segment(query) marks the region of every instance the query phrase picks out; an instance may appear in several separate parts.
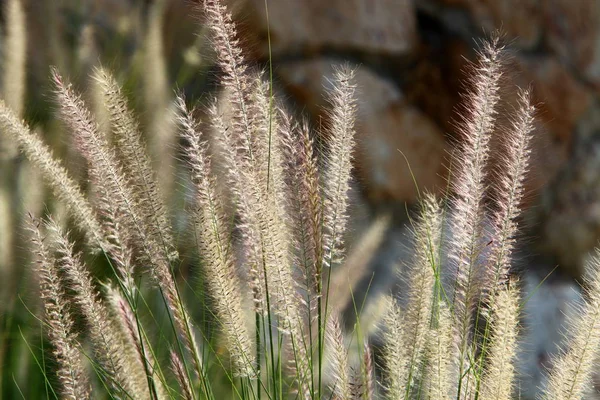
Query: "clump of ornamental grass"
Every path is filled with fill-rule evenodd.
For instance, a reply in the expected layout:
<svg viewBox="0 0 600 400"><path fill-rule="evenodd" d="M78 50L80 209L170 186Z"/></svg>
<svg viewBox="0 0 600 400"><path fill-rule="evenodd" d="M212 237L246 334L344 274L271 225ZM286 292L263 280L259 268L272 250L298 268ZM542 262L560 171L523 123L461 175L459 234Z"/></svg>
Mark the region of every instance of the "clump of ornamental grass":
<svg viewBox="0 0 600 400"><path fill-rule="evenodd" d="M171 184L164 168L153 168L166 153L153 141L147 150L142 129L118 82L107 69L99 67L92 74L110 126L103 130L81 95L56 68L52 71L57 111L87 167L90 189L87 194L45 143L19 117L20 111L7 96L0 104L0 126L5 136L16 143L66 208L73 225L84 237L80 244L53 217L33 218L30 224L37 261L43 307L43 326L56 367L51 371L40 365L53 397L85 399L104 391L113 398L136 399L268 399L374 399L510 399L514 392L514 366L521 299L516 281L510 275L530 146L534 110L528 90L521 91L511 125L503 131L504 155L497 170L489 171L490 140L495 131L504 51L497 37L485 44L471 72L472 90L468 93L451 199L447 209L431 194L421 196L419 217L412 222L413 257L408 262L409 288L402 301L386 295L381 337L383 344L376 362L360 317L353 332L345 332L340 312L358 280L346 277L349 268L362 271L383 237L388 219L377 219L363 242L345 261L344 235L348 222L348 202L355 135L356 101L352 70L338 69L328 96L330 107L320 135L328 140L323 154L317 155L309 124L298 124L272 95L272 83L245 61L230 14L219 0L205 0L203 4L225 95L211 101L201 122L182 95L176 96L173 126L178 128L194 192L190 214L202 285L191 294L179 268L182 262L165 202ZM598 310L600 286L596 267L589 283L589 298L573 328L578 333L559 359L546 391L546 399L580 398L590 387L590 372L600 346ZM86 259L102 259L108 268L102 279L95 278ZM148 104L165 93L164 81L148 88ZM147 49L154 70L161 70L160 47ZM160 30L161 1L153 9L153 30ZM207 306L209 317L197 320L196 305ZM485 188L492 172L497 186L491 194Z"/></svg>
<svg viewBox="0 0 600 400"><path fill-rule="evenodd" d="M597 365L600 346L600 252L598 248L588 261L586 268L585 287L587 294L586 300L568 323L568 330L571 336L567 341L567 345L553 361L553 372L548 379L543 391L542 398L547 400L592 398L597 395L597 389L593 386L592 375Z"/></svg>
<svg viewBox="0 0 600 400"><path fill-rule="evenodd" d="M185 143L183 154L191 172L195 193L193 212L194 232L211 310L218 325L219 339L213 343L202 338L187 308L176 274L179 258L158 182L137 121L112 73L100 67L93 73L109 119L111 137L100 127L82 97L56 69L52 71L58 113L86 164L92 192L88 197L46 145L4 103L0 106L2 126L46 179L56 196L65 203L76 227L84 234L90 254L105 256L110 267L109 286L95 280L66 232L50 218L37 233L38 253L48 255L40 265L55 287L45 297L58 306L47 306L46 323L55 328L48 336L63 369L75 370L85 353L95 374L87 377L83 368L78 368L75 381L60 378L60 392L85 392L89 381L119 398L162 398L180 395L186 398L216 398L207 364L220 366L238 397L276 396L284 392L296 392L304 398L320 398L326 391L320 372L325 366L329 270L343 259L343 236L347 219L347 202L354 137L354 87L350 70L339 70L330 98L332 108L328 134L332 141L321 173L308 129L295 123L274 100L260 73L248 67L240 51L231 17L219 2L207 1L204 5L222 73L222 86L232 94L226 100L233 113L227 118L220 112L216 99L208 109L208 122L197 121L181 96L177 99L178 125ZM159 350L140 314L153 290L163 301L173 342L168 344L168 363L158 358ZM214 173L211 152L207 139L207 130L218 136L223 152L224 177ZM76 335L67 308L75 308L85 319L83 336ZM217 186L217 179L227 179L229 191L223 194ZM298 281L296 272L301 262L307 281ZM232 199L235 214L225 206L224 195ZM154 289L144 287L139 275L148 277ZM250 277L250 285L242 284L241 275ZM234 239L234 230L241 233L241 242ZM305 189L297 193L293 185L297 183ZM214 348L224 346L226 355ZM91 343L92 354L84 343Z"/></svg>
<svg viewBox="0 0 600 400"><path fill-rule="evenodd" d="M521 91L512 124L504 131L504 158L494 176L497 186L493 193L488 193L490 140L496 129L496 119L502 70L503 49L497 37L483 45L478 62L471 69L471 87L461 125L462 139L454 165L456 169L452 184L454 194L449 200L448 210L443 210L437 199L430 195L423 195L420 219L413 223L413 257L408 268L409 283L406 304L401 305L390 299L388 313L384 320L383 347L384 374L382 384L388 398L452 398L511 399L514 391L514 366L518 328L520 298L517 283L509 278L524 180L527 170L534 109L531 105L529 90ZM490 208L489 197L495 204Z"/></svg>

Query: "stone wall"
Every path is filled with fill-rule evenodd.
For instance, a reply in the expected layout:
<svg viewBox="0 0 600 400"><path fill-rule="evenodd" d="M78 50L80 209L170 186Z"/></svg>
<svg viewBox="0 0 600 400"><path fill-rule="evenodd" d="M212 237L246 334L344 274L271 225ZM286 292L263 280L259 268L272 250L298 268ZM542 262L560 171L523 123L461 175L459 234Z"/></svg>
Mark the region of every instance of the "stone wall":
<svg viewBox="0 0 600 400"><path fill-rule="evenodd" d="M256 59L263 62L269 58L268 39L270 34L275 75L295 103L316 120L322 117L323 93L335 64L350 63L358 68L357 79L360 94L359 111L359 143L356 158L356 170L364 197L373 205L415 203L416 194L411 169L420 187L439 192L446 189L445 180L449 164L448 155L459 137L456 127L457 116L468 75L467 63L476 57L477 44L499 28L510 50L503 84L506 109L510 112L517 86L531 86L538 109L532 170L527 185L528 220L533 228L535 251L562 265L566 271L580 275L583 257L600 238L600 212L596 211L600 196L594 188L600 172L593 168L596 154L590 151L582 160L577 150L593 139L600 126L600 3L592 1L541 0L280 0L268 2L268 20L264 0L232 0L244 38ZM569 195L561 194L565 185L569 186ZM584 171L586 178L573 178Z"/></svg>
<svg viewBox="0 0 600 400"><path fill-rule="evenodd" d="M509 51L503 82L503 104L496 137L500 139L515 100L516 86L530 86L537 109L532 168L528 181L524 220L521 226L525 238L518 241L517 268L521 273L525 296L532 296L525 306L521 324L522 334L517 365L518 390L523 399L535 399L559 348L566 318L582 300L577 281L583 275L586 259L600 239L600 20L600 2L589 0L270 0L267 20L264 0L232 0L236 7L244 38L259 38L248 42L256 60L264 62L269 58L269 33L275 75L293 102L317 121L322 117L323 93L335 64L348 63L358 68L357 79L360 96L356 170L363 199L376 209L384 205L403 209L405 204L414 204L417 195L411 172L420 188L440 192L445 190L450 153L460 138L456 126L470 61L475 60L477 44L496 30L502 30ZM401 221L386 234L386 240L373 265L374 278L364 280L372 293L393 291L393 260L406 258L401 243L407 239ZM596 388L600 387L600 374L594 377Z"/></svg>

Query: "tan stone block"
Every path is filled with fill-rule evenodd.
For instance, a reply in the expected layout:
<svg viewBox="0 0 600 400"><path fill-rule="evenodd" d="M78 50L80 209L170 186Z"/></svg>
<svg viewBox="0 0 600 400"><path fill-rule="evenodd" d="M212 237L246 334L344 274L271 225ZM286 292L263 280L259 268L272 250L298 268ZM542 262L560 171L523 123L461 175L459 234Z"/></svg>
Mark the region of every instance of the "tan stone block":
<svg viewBox="0 0 600 400"><path fill-rule="evenodd" d="M542 2L543 6L543 21L549 48L558 54L564 63L574 66L584 79L590 82L598 89L600 88L600 3L592 0L555 0Z"/></svg>
<svg viewBox="0 0 600 400"><path fill-rule="evenodd" d="M359 67L356 74L356 81L358 97L357 146L355 157L356 174L371 201L415 202L416 190L411 171L420 189L426 188L430 190L445 188L443 160L446 153L446 145L443 134L439 127L417 108L408 103L394 83L375 74L364 67ZM324 116L323 110L326 105L324 98L326 88L331 85L335 61L327 58L315 61L290 63L280 67L278 71L283 81L299 101L313 116Z"/></svg>
<svg viewBox="0 0 600 400"><path fill-rule="evenodd" d="M450 15L457 10L461 10L467 12L471 20L471 30L480 30L487 34L496 30L500 30L512 41L512 45L521 48L531 48L537 45L541 39L543 28L541 7L540 0L421 0L425 4L424 8L430 13L436 14L444 20L449 21L456 21ZM468 28L456 26L450 26L454 30L466 32Z"/></svg>
<svg viewBox="0 0 600 400"><path fill-rule="evenodd" d="M278 0L268 2L268 23L264 0L244 0L243 5L238 4L236 14L242 25L262 38L259 45L262 56L266 55L267 25L270 29L271 43L274 54L318 51L324 49L350 49L368 53L403 54L411 51L414 47L417 39L416 28L416 13L411 0Z"/></svg>
<svg viewBox="0 0 600 400"><path fill-rule="evenodd" d="M532 85L533 91L533 98L539 110L537 118L546 128L557 141L569 142L574 133L578 123L592 105L593 93L589 88L579 82L566 67L553 57L547 56L534 56L518 55L514 58L516 70L514 75L517 84L521 86Z"/></svg>
<svg viewBox="0 0 600 400"><path fill-rule="evenodd" d="M342 65L339 61L327 58L279 64L276 71L283 83L299 102L313 115L320 114L327 105L325 94L325 90L332 87L333 72ZM368 112L385 107L392 102L400 101L402 96L398 89L390 82L380 77L365 67L358 67L356 71L357 92L359 99L361 112Z"/></svg>
<svg viewBox="0 0 600 400"><path fill-rule="evenodd" d="M532 156L529 173L526 182L526 206L538 201L540 192L556 175L567 164L574 137L578 131L581 123L593 106L593 98L591 90L578 82L562 64L551 56L530 56L518 53L506 67L505 79L503 86L502 102L499 109L498 121L499 131L494 141L502 142L502 129L508 127L517 104L517 88L532 87L532 100L537 109L532 144Z"/></svg>
<svg viewBox="0 0 600 400"><path fill-rule="evenodd" d="M438 191L444 190L446 170L444 164L447 149L442 132L427 116L414 107L404 102L395 102L386 107L360 117L357 130L359 136L356 156L358 177L366 188L368 197L375 202L387 202L389 201L414 203L417 197L416 184L420 190Z"/></svg>
<svg viewBox="0 0 600 400"><path fill-rule="evenodd" d="M538 43L542 33L541 16L539 0L468 0L475 26L483 28L487 32L491 32L498 29L510 39L512 44L522 48L529 48L533 47Z"/></svg>

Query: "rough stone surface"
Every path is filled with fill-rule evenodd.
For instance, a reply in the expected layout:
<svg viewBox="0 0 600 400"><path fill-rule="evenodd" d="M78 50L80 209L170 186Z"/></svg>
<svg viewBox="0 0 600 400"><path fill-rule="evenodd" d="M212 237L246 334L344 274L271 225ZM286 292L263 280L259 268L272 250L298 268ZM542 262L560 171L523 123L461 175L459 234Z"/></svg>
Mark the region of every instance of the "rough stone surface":
<svg viewBox="0 0 600 400"><path fill-rule="evenodd" d="M367 68L358 68L355 81L359 90L357 133L358 141L355 157L358 177L369 200L376 203L388 202L413 203L416 198L416 191L411 171L420 188L432 190L443 188L444 170L443 162L446 149L443 133L438 126L421 111L409 103L393 83L374 74ZM326 88L330 86L336 61L329 59L320 60L288 64L279 68L278 71L283 81L301 102L309 106L307 110L314 115L321 115L325 102L324 97Z"/></svg>
<svg viewBox="0 0 600 400"><path fill-rule="evenodd" d="M531 169L527 183L528 197L528 204L535 202L538 194L559 171L567 165L575 134L578 130L581 122L593 106L593 92L587 87L574 78L566 67L553 57L536 55L532 56L517 53L512 62L507 67L509 80L505 85L505 92L503 96L507 103L504 108L508 110L513 110L516 104L516 86L525 87L530 86L532 90L532 100L537 108Z"/></svg>
<svg viewBox="0 0 600 400"><path fill-rule="evenodd" d="M406 71L402 70L394 71L398 75L407 77L403 80L402 89L408 101L422 110L434 121L443 128L444 133L454 136L456 129L457 106L461 101L461 94L465 88L465 84L468 74L465 70L468 64L467 60L471 55L472 49L463 42L455 37L443 38L441 43L435 43L424 46L423 55L414 66Z"/></svg>
<svg viewBox="0 0 600 400"><path fill-rule="evenodd" d="M482 30L489 33L501 27L502 32L513 39L513 45L526 49L536 46L541 39L543 28L542 6L540 0L445 0L437 1L425 0L419 3L424 10L432 12L446 21L452 21L452 15L458 11L467 12L473 30Z"/></svg>
<svg viewBox="0 0 600 400"><path fill-rule="evenodd" d="M480 25L485 31L489 32L501 27L502 31L511 38L515 38L514 43L523 48L530 48L535 46L541 37L542 29L541 23L540 4L540 0L507 0L503 1L491 0L469 0L468 3L470 9L475 23Z"/></svg>
<svg viewBox="0 0 600 400"><path fill-rule="evenodd" d="M534 100L539 110L538 119L557 140L564 141L570 140L578 122L592 105L592 92L573 77L566 67L554 58L546 56L534 56L516 55L515 60L515 70L512 74L519 85L531 85L533 89Z"/></svg>
<svg viewBox="0 0 600 400"><path fill-rule="evenodd" d="M543 253L553 256L562 268L576 277L580 277L584 272L585 259L597 245L600 234L600 137L596 135L589 137L577 144L573 152L573 157L567 165L542 193L539 206L536 210L536 217L535 224L537 233L542 239L539 246Z"/></svg>
<svg viewBox="0 0 600 400"><path fill-rule="evenodd" d="M446 147L441 130L425 115L414 107L406 103L395 103L364 116L358 126L359 140L357 154L358 174L367 189L370 200L377 202L415 203L417 196L415 183L422 189L439 192L444 189L445 166L444 161Z"/></svg>
<svg viewBox="0 0 600 400"><path fill-rule="evenodd" d="M357 78L360 99L356 161L357 174L363 185L365 195L374 203L415 201L414 184L399 149L405 153L420 187L436 187L442 182L448 153L459 140L457 124L469 71L465 66L476 58L476 42L498 29L513 52L504 72L502 103L492 153L492 163L501 157L502 128L507 127L516 103L516 87L532 86L533 100L538 108L530 174L526 182L526 209L547 211L542 217L533 213L541 227L531 240L541 254L555 260L566 271L576 276L581 272L581 260L600 236L600 230L588 224L570 224L571 219L596 222L596 196L582 206L575 199L591 193L596 180L580 179L580 171L594 168L592 163L581 166L577 150L585 140L600 136L600 5L597 1L541 0L460 0L378 1L356 0L347 1L281 0L270 4L270 24L275 70L293 101L316 121L322 116L324 87L330 85L331 63L339 63L348 58L361 63ZM258 57L265 62L266 24L263 0L245 0L239 12L244 28L258 38ZM559 246L538 246L535 242L559 240L563 235L570 243L561 250ZM572 249L577 256L566 255Z"/></svg>
<svg viewBox="0 0 600 400"><path fill-rule="evenodd" d="M600 4L596 1L581 1L556 0L542 2L543 6L542 13L548 46L557 54L564 63L570 65L596 88L600 90Z"/></svg>
<svg viewBox="0 0 600 400"><path fill-rule="evenodd" d="M342 65L339 61L331 58L320 58L318 59L280 64L275 71L283 83L293 95L294 99L302 106L306 105L306 111L313 115L320 114L327 105L325 94L327 88L331 88L334 70ZM366 113L385 107L391 103L400 101L402 96L398 88L391 82L382 78L365 67L358 67L356 71L357 94L358 100L361 104L361 112Z"/></svg>
<svg viewBox="0 0 600 400"><path fill-rule="evenodd" d="M417 40L416 27L416 13L410 0L279 0L269 2L268 17L273 54L290 54L309 51L320 51L325 49L354 50L365 52L398 55L404 54L414 49ZM267 38L267 21L264 0L245 0L242 6L238 5L238 14L244 26L252 26L259 31L262 37ZM266 49L264 42L260 47L263 53Z"/></svg>

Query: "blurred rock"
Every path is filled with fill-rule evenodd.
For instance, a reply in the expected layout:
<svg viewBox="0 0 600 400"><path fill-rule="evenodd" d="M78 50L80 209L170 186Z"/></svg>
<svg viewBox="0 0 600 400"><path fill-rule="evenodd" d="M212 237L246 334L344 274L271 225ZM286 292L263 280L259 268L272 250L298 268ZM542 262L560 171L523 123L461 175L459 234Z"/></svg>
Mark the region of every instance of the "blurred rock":
<svg viewBox="0 0 600 400"><path fill-rule="evenodd" d="M332 65L348 58L361 63L356 77L359 96L358 145L356 155L356 173L371 204L415 202L416 193L407 163L399 149L406 155L418 186L428 188L444 187L446 150L461 140L456 127L469 74L468 62L475 59L476 38L483 38L500 29L509 48L517 48L506 66L503 99L498 117L498 131L493 144L492 163L502 159L502 130L509 126L516 102L516 87L531 86L537 112L530 174L527 179L524 207L531 210L529 219L539 225L530 247L553 259L572 275L580 276L581 260L600 236L600 228L596 230L595 179L581 178L584 170L596 168L592 163L576 166L582 140L600 133L600 103L597 98L600 81L600 3L594 1L490 0L420 0L415 2L384 0L319 1L281 0L269 3L269 22L276 72L294 101L319 124L325 107L324 88L330 86ZM267 21L262 0L235 1L242 39L259 36L257 42L249 44L258 60L266 60ZM564 237L564 246L552 244Z"/></svg>
<svg viewBox="0 0 600 400"><path fill-rule="evenodd" d="M534 209L535 213L534 227L536 235L540 238L538 248L545 254L553 256L563 271L567 271L573 276L579 278L583 275L585 268L585 261L589 253L593 251L597 244L600 237L600 135L596 134L578 143L567 165L543 192L539 206Z"/></svg>
<svg viewBox="0 0 600 400"><path fill-rule="evenodd" d="M560 58L564 63L571 66L597 89L600 89L600 2L587 0L579 1L557 0L550 2L542 2L543 6L542 10L548 45Z"/></svg>
<svg viewBox="0 0 600 400"><path fill-rule="evenodd" d="M452 21L456 19L456 11L460 10L467 13L471 22L471 35L478 34L482 31L488 34L493 31L500 28L502 32L513 40L512 44L517 47L527 49L535 47L540 41L543 32L542 17L540 0L425 0L420 6L452 26ZM464 27L451 26L453 30L465 33Z"/></svg>
<svg viewBox="0 0 600 400"><path fill-rule="evenodd" d="M410 0L280 0L268 2L268 22L264 0L245 0L237 11L243 27L259 33L263 40L259 47L263 55L268 54L266 45L267 27L269 25L273 55L294 54L334 49L353 50L364 52L400 55L412 51L417 40L416 25L416 13Z"/></svg>
<svg viewBox="0 0 600 400"><path fill-rule="evenodd" d="M356 75L356 81L358 93L357 149L355 157L358 177L369 200L375 203L396 202L400 204L415 202L417 193L415 186L415 180L421 189L435 190L445 187L444 182L445 171L443 163L446 152L446 145L443 133L424 113L409 103L394 83L378 76L365 67L358 67ZM325 103L325 88L330 87L336 62L331 59L321 59L313 61L298 62L282 65L277 69L283 82L312 115L321 116Z"/></svg>
<svg viewBox="0 0 600 400"><path fill-rule="evenodd" d="M332 87L334 69L343 65L340 61L332 58L320 58L318 59L278 64L276 72L284 85L298 102L312 115L318 115L328 106L325 94L327 89ZM369 113L382 108L393 102L400 101L403 97L397 87L392 83L380 77L366 67L357 67L356 74L357 97L361 103L361 112Z"/></svg>
<svg viewBox="0 0 600 400"><path fill-rule="evenodd" d="M545 56L538 56L516 55L515 60L515 71L511 73L521 86L531 85L533 89L534 100L539 108L538 119L547 129L557 141L570 141L578 122L588 110L592 104L593 93L576 79L565 66L553 57Z"/></svg>
<svg viewBox="0 0 600 400"><path fill-rule="evenodd" d="M471 11L475 23L481 27L486 32L491 32L499 28L509 37L514 39L514 44L522 48L532 48L537 44L541 36L542 31L540 10L541 6L539 0L506 0L502 1L494 0L467 0L466 2Z"/></svg>
<svg viewBox="0 0 600 400"><path fill-rule="evenodd" d="M438 191L444 189L446 172L444 161L447 147L440 129L424 114L414 107L404 102L397 102L374 112L362 116L357 127L359 139L356 157L358 175L366 188L368 197L375 202L415 203L417 197L416 184L420 190Z"/></svg>
<svg viewBox="0 0 600 400"><path fill-rule="evenodd" d="M509 118L516 104L516 86L523 87L531 86L532 90L532 99L537 108L535 125L536 129L533 140L533 152L531 164L531 171L527 180L528 206L533 201L537 201L540 192L556 175L567 163L569 152L573 144L575 135L584 116L589 113L594 104L592 90L578 82L560 62L551 56L529 55L517 53L508 66L508 80L505 86L504 98L506 103L503 107L508 113L501 113L500 118L506 114Z"/></svg>
<svg viewBox="0 0 600 400"><path fill-rule="evenodd" d="M461 94L464 90L468 74L467 70L468 60L474 58L474 53L471 47L458 38L448 35L448 37L430 39L423 50L423 55L413 67L405 71L403 70L395 71L396 74L403 77L402 88L408 102L415 105L431 118L438 126L442 127L445 134L455 136L457 111L456 107L461 101Z"/></svg>

